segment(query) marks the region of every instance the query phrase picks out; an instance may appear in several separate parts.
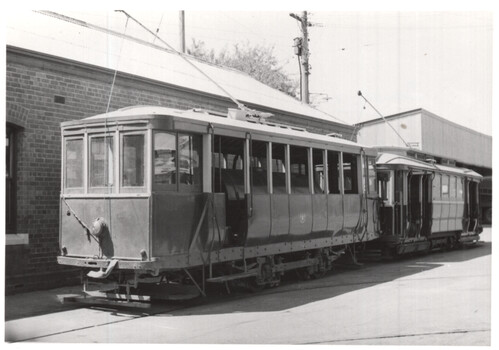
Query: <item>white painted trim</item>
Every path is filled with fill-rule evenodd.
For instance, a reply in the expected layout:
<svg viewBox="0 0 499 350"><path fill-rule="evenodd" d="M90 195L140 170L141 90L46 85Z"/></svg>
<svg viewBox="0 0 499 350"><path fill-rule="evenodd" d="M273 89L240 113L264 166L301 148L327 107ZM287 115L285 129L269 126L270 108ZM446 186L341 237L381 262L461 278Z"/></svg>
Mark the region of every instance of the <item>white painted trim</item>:
<svg viewBox="0 0 499 350"><path fill-rule="evenodd" d="M28 233L19 233L15 234L7 234L5 235L6 239L5 238L6 245L25 245L29 244L29 237Z"/></svg>

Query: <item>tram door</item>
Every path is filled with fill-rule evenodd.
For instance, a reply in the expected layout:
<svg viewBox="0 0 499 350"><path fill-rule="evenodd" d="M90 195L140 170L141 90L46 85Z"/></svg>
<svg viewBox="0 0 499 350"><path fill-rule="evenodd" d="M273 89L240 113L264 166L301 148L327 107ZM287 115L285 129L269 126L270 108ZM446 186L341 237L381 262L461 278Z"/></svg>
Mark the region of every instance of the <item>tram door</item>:
<svg viewBox="0 0 499 350"><path fill-rule="evenodd" d="M474 231L478 225L479 212L478 197L478 182L472 181L467 180L467 193L468 215L468 232Z"/></svg>
<svg viewBox="0 0 499 350"><path fill-rule="evenodd" d="M408 179L408 228L407 232L409 237L418 237L420 233L422 226L422 218L423 210L422 205L423 201L422 194L423 194L422 187L422 175L418 174L409 174Z"/></svg>
<svg viewBox="0 0 499 350"><path fill-rule="evenodd" d="M432 177L429 173L421 176L422 191L421 192L422 199L421 203L422 207L421 220L422 220L421 227L420 236L428 236L431 234L432 220L432 183L431 179Z"/></svg>
<svg viewBox="0 0 499 350"><path fill-rule="evenodd" d="M383 235L393 235L394 233L395 220L394 211L394 171L383 171L379 170L377 174L378 187L382 201L381 206L379 210L380 228Z"/></svg>

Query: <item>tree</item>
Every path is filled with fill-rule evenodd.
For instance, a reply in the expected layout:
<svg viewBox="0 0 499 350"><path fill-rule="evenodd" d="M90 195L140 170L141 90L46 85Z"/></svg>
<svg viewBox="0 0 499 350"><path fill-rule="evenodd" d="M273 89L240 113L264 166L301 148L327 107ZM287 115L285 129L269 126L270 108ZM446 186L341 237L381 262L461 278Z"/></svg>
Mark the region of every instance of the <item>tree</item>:
<svg viewBox="0 0 499 350"><path fill-rule="evenodd" d="M191 47L187 49L187 53L191 55L212 63L233 68L246 73L262 83L281 91L291 96L296 97L299 84L297 81L290 78L283 72L282 66L279 66L278 61L273 53L274 47L272 46L267 47L260 45L252 46L247 42L241 45L236 43L231 50L224 48L217 55L213 49L207 49L204 42L193 39Z"/></svg>

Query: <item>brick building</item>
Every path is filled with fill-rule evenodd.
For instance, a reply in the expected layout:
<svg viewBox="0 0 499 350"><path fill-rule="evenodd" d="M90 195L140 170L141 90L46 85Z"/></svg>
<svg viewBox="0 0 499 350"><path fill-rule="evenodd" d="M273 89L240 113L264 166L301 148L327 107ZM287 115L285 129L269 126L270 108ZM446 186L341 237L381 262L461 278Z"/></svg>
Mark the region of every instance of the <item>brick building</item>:
<svg viewBox="0 0 499 350"><path fill-rule="evenodd" d="M201 108L225 113L228 108L235 108L234 103L211 82L193 69L179 56L161 48L135 39L125 38L97 26L84 26L36 13L27 13L23 21L12 21L7 27L6 94L7 173L6 180L6 293L51 287L76 281L79 276L75 271L57 265L59 221L59 200L61 177L61 142L59 124L64 121L78 119L105 112L107 108L113 80L116 74L109 111L132 105L157 105L182 109ZM282 93L272 89L237 71L196 61L198 65L235 97L248 107L273 113L275 121L302 126L312 132L341 134L346 138L355 138L354 127L338 123L329 116L309 107Z"/></svg>

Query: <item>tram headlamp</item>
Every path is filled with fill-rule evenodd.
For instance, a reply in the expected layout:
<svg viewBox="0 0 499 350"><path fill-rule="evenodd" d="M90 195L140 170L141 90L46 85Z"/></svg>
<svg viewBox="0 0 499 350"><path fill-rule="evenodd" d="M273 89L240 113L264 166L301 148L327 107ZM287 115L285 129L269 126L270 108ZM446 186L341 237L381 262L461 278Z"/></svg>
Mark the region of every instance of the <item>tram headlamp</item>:
<svg viewBox="0 0 499 350"><path fill-rule="evenodd" d="M98 237L102 235L107 227L107 225L104 219L105 218L99 217L92 222L92 232L94 236Z"/></svg>

